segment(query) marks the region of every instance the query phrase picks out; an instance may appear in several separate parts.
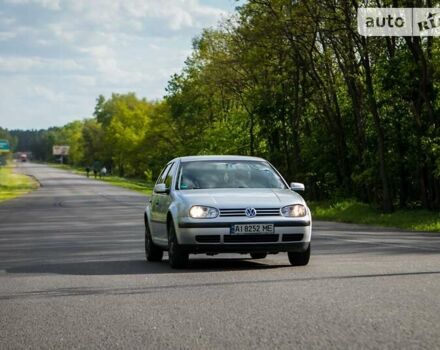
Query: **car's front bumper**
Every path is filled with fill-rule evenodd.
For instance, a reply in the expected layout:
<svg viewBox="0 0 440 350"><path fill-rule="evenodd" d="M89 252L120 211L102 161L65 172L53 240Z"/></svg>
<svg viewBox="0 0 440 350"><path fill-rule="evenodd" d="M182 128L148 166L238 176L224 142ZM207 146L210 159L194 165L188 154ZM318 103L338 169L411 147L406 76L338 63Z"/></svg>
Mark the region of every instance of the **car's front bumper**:
<svg viewBox="0 0 440 350"><path fill-rule="evenodd" d="M257 252L266 253L293 252L305 252L308 248L311 242L297 242L293 243L271 243L233 244L184 244L180 246L187 252L192 254L207 253L244 253L244 254Z"/></svg>
<svg viewBox="0 0 440 350"><path fill-rule="evenodd" d="M195 253L240 252L272 252L303 251L307 250L311 237L311 221L309 217L301 219L272 218L268 217L263 219L227 220L210 221L208 220L199 221L195 220L181 220L176 228L179 243L190 252ZM270 234L231 234L231 226L237 224L274 224L274 233Z"/></svg>

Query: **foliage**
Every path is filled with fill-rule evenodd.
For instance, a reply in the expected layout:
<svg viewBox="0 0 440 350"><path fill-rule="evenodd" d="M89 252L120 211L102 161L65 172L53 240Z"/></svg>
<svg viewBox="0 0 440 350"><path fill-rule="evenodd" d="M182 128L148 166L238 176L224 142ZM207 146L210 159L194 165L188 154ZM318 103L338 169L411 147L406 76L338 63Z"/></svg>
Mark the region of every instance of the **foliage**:
<svg viewBox="0 0 440 350"><path fill-rule="evenodd" d="M101 96L97 99L97 105L95 109L95 117L70 123L62 127L52 128L45 130L32 130L28 131L14 130L9 132L19 140L16 147L16 151L32 151L34 159L44 161L57 161L57 157L52 156L52 145L66 145L70 146L69 156L63 160L75 166L90 167L97 163L120 176L139 177L146 177L150 180L157 176L167 158L175 156L175 136L176 132L171 126L171 122L167 105L162 102L152 102L137 98L134 93L128 94L114 94L107 100Z"/></svg>
<svg viewBox="0 0 440 350"><path fill-rule="evenodd" d="M35 131L10 131L11 136L17 138L17 150L32 150L36 159L51 160L51 146L57 142L71 145L70 163L85 166L98 161L120 176L155 178L166 161L176 156L195 154L236 154L261 156L270 160L288 180L303 181L308 188L307 197L314 200L353 198L391 212L397 208L420 207L433 210L440 208L440 106L439 91L440 43L432 38L405 37L399 38L382 37L370 38L361 37L356 31L356 13L359 2L327 0L316 1L266 0L250 0L237 8L236 13L215 28L207 29L194 39L193 50L182 71L172 76L167 87L164 100L153 102L138 98L133 94L114 94L108 99L98 96L93 118L69 124L61 128ZM390 1L376 1L372 6L390 6ZM392 1L395 7L405 7L403 1Z"/></svg>
<svg viewBox="0 0 440 350"><path fill-rule="evenodd" d="M194 50L182 73L171 78L166 99L170 107L171 116L185 133L189 144L200 153L216 153L233 152L263 156L276 165L287 178L306 182L310 199L355 197L359 200L377 205L389 213L396 207L420 206L429 209L440 208L439 145L438 63L438 43L430 38L363 38L356 31L357 2L326 0L322 1L254 0L239 7L236 14L216 29L205 30L194 42Z"/></svg>

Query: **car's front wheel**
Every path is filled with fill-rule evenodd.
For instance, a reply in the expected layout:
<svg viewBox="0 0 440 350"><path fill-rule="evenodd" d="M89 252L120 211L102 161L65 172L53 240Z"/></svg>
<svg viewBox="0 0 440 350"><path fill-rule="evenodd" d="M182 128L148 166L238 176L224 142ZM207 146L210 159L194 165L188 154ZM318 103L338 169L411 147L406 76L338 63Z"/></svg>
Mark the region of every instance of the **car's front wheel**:
<svg viewBox="0 0 440 350"><path fill-rule="evenodd" d="M250 253L251 258L254 259L262 259L266 258L267 254L268 253Z"/></svg>
<svg viewBox="0 0 440 350"><path fill-rule="evenodd" d="M163 251L161 248L154 244L152 240L151 233L149 228L148 223L146 223L145 228L145 252L147 261L154 262L161 261L163 256Z"/></svg>
<svg viewBox="0 0 440 350"><path fill-rule="evenodd" d="M309 244L309 246L307 250L303 252L288 252L288 258L291 265L296 266L304 266L308 264L310 259L311 249L311 244Z"/></svg>
<svg viewBox="0 0 440 350"><path fill-rule="evenodd" d="M172 268L178 269L186 267L188 263L189 258L189 254L182 249L177 240L174 226L172 222L170 222L168 230L168 247L169 263Z"/></svg>

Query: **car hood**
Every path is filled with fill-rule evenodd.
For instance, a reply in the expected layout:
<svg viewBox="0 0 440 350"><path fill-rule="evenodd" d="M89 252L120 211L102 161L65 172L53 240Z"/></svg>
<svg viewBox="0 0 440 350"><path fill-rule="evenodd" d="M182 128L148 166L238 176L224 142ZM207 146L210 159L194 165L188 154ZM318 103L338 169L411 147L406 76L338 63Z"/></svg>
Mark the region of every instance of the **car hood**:
<svg viewBox="0 0 440 350"><path fill-rule="evenodd" d="M289 189L251 189L235 188L233 189L216 189L190 190L178 191L178 194L185 203L189 205L201 205L210 206L218 208L244 208L248 207L263 208L278 208L286 205L295 204L305 204L303 198L297 193Z"/></svg>

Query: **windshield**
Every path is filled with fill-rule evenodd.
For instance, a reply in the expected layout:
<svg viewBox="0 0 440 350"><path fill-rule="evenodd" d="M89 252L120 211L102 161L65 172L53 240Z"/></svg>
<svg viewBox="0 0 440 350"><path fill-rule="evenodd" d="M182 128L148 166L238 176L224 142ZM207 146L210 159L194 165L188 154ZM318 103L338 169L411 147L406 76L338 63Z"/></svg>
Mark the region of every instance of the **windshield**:
<svg viewBox="0 0 440 350"><path fill-rule="evenodd" d="M178 189L182 190L199 189L230 188L273 188L284 189L287 187L279 176L267 162L259 161L196 161L182 163L179 176Z"/></svg>

